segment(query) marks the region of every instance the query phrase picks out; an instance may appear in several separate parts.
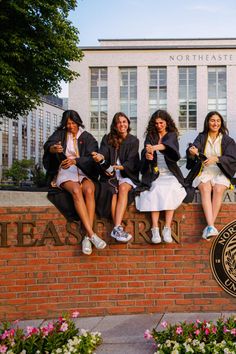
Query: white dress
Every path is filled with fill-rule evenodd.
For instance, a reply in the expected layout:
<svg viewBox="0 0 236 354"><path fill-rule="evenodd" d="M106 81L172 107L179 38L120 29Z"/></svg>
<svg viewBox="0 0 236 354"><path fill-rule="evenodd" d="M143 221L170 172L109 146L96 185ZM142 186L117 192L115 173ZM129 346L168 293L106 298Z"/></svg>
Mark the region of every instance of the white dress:
<svg viewBox="0 0 236 354"><path fill-rule="evenodd" d="M68 181L79 182L81 183L84 178L87 178L85 174L75 165L71 165L68 169L59 168L59 169L56 180L56 186L60 188L61 184ZM67 133L67 142L66 153L65 153L68 159L73 159L80 156L79 155L78 148L77 149L78 144L77 142L78 138L83 131L80 127L76 137L76 141L73 140L73 137L71 133Z"/></svg>
<svg viewBox="0 0 236 354"><path fill-rule="evenodd" d="M230 185L230 181L223 173L217 165L218 164L212 164L208 166L204 166L201 172L193 181L193 187L196 188L201 183L205 183L209 181L210 181L212 186L216 184L221 184L227 187L231 186ZM221 150L222 134L220 133L214 142L212 140L209 135L208 137L204 153L207 157L214 156L220 156L222 155Z"/></svg>
<svg viewBox="0 0 236 354"><path fill-rule="evenodd" d="M139 211L150 211L175 210L180 206L186 195L185 188L179 183L177 179L168 168L164 159L164 155L157 151L158 163L159 172L160 172L159 176L156 180L152 182L151 187L148 191L141 192L140 196L135 197L136 207Z"/></svg>

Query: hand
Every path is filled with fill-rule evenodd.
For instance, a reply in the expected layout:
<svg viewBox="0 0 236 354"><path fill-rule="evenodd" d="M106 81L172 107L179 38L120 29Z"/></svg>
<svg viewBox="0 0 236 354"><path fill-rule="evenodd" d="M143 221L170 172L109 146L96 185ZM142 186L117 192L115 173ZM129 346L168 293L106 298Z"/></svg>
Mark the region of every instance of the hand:
<svg viewBox="0 0 236 354"><path fill-rule="evenodd" d="M189 148L190 155L191 154L193 156L198 156L199 154L199 152L197 148L193 145Z"/></svg>
<svg viewBox="0 0 236 354"><path fill-rule="evenodd" d="M218 163L219 161L218 157L216 156L209 156L211 157L207 158L208 159L204 161L203 164L205 166L207 166Z"/></svg>
<svg viewBox="0 0 236 354"><path fill-rule="evenodd" d="M73 165L76 165L76 160L74 159L67 159L62 161L60 166L62 167L60 168L67 169Z"/></svg>
<svg viewBox="0 0 236 354"><path fill-rule="evenodd" d="M146 152L152 154L153 154L155 150L154 147L156 147L150 144L147 144L146 147Z"/></svg>
<svg viewBox="0 0 236 354"><path fill-rule="evenodd" d="M100 162L103 160L104 160L104 156L101 154L96 152L92 152L91 155L94 161L99 163Z"/></svg>
<svg viewBox="0 0 236 354"><path fill-rule="evenodd" d="M119 171L124 170L124 167L121 165L114 165L112 166L114 170L121 170Z"/></svg>
<svg viewBox="0 0 236 354"><path fill-rule="evenodd" d="M63 148L61 144L61 141L59 141L59 142L51 146L50 147L49 149L51 153L59 153L63 152Z"/></svg>
<svg viewBox="0 0 236 354"><path fill-rule="evenodd" d="M146 152L145 156L147 160L148 160L152 161L153 159L153 154L151 153Z"/></svg>

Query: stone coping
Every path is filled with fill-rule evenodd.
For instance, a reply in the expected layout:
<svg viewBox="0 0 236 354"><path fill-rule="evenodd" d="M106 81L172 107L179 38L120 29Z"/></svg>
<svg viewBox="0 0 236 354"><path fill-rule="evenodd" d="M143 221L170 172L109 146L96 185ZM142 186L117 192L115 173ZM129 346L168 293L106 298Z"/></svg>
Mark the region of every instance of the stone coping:
<svg viewBox="0 0 236 354"><path fill-rule="evenodd" d="M4 206L8 207L29 206L50 206L54 205L47 199L47 192L41 192L19 191L6 191L0 190L0 207L4 207ZM223 203L228 204L236 204L236 189L226 191L223 199ZM197 190L193 203L195 204L199 204L201 200L200 199L200 195Z"/></svg>

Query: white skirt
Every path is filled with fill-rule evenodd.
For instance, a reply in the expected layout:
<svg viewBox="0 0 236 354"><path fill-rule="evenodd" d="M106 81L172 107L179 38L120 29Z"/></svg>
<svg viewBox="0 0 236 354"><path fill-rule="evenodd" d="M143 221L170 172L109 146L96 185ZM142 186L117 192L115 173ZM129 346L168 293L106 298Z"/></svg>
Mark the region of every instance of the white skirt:
<svg viewBox="0 0 236 354"><path fill-rule="evenodd" d="M74 165L73 165L66 169L60 168L56 179L56 183L57 187L60 187L61 184L68 181L79 182L80 184L85 177L86 179L86 177L78 167Z"/></svg>
<svg viewBox="0 0 236 354"><path fill-rule="evenodd" d="M135 199L136 204L136 208L140 211L145 211L149 212L154 211L171 210L175 210L180 206L186 195L185 188L178 182L177 178L173 175L168 175L160 175L154 182L153 180L150 190L142 192Z"/></svg>
<svg viewBox="0 0 236 354"><path fill-rule="evenodd" d="M223 173L218 167L219 166L213 166L216 168L205 167L200 175L199 175L193 180L193 184L192 184L194 188L199 187L197 186L201 183L206 183L210 181L211 185L213 186L216 184L218 184L226 186L228 189L230 185L230 181Z"/></svg>

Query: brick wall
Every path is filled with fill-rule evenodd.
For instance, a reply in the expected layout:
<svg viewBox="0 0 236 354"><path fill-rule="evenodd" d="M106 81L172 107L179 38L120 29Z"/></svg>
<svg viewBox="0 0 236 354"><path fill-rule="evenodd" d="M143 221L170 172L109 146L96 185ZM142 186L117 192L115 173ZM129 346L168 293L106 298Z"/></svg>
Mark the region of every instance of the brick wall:
<svg viewBox="0 0 236 354"><path fill-rule="evenodd" d="M68 224L53 206L29 207L0 207L0 238L1 242L0 253L0 319L14 320L19 319L48 318L56 317L66 311L78 309L82 316L91 316L113 314L125 314L163 312L233 311L236 307L236 298L226 293L215 281L210 268L209 258L211 243L201 239L201 232L205 225L203 213L200 204L182 205L176 212L172 230L178 243L154 245L149 242L149 216L144 213L138 213L133 206L129 207L125 216L128 231L135 233L134 241L128 244L119 244L108 237L112 226L104 220L96 222L97 231L109 244L105 250L93 250L92 256L84 256L81 251L81 239L79 227L75 224ZM220 229L227 223L235 219L236 211L236 203L223 205L216 226Z"/></svg>

